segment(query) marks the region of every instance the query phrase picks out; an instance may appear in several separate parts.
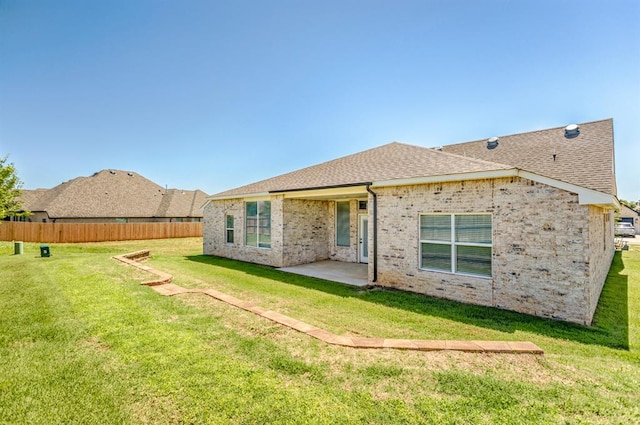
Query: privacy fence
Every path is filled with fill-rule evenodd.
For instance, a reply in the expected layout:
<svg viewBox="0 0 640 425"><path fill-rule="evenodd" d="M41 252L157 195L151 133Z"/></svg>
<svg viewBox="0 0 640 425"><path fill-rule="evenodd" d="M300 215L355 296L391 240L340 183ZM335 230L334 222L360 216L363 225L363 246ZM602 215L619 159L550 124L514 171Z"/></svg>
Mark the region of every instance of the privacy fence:
<svg viewBox="0 0 640 425"><path fill-rule="evenodd" d="M156 239L195 237L201 237L203 233L203 222L177 223L172 222L148 223L43 223L21 222L0 222L0 241L44 242L49 243L72 243Z"/></svg>

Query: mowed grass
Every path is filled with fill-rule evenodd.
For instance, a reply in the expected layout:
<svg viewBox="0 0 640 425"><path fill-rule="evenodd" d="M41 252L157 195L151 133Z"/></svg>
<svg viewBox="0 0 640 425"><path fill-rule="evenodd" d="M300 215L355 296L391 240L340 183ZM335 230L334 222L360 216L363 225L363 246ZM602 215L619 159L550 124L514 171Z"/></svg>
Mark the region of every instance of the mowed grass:
<svg viewBox="0 0 640 425"><path fill-rule="evenodd" d="M24 255L13 255L13 244L0 241L0 423L94 424L271 423L287 424L500 423L640 423L640 247L616 254L592 327L567 324L484 307L470 306L397 291L366 290L280 272L270 268L201 255L202 239L51 245L52 258L40 258L38 244L25 244ZM211 287L339 334L429 339L529 340L544 348L545 356L354 349L331 346L200 294L163 297L138 283L149 276L111 260L112 255L148 248L154 257L147 264L173 274L175 283L185 287Z"/></svg>

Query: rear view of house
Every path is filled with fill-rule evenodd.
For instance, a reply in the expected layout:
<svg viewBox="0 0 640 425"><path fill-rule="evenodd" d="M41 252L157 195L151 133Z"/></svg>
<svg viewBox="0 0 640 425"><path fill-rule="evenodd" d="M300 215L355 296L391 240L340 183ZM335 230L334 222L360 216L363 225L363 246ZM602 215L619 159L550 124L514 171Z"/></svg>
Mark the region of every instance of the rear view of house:
<svg viewBox="0 0 640 425"><path fill-rule="evenodd" d="M420 147L396 142L210 196L204 210L204 253L278 267L284 267L329 259L346 262L368 263L369 284L405 290L463 302L496 307L534 315L590 325L614 253L613 212L617 207L613 147L613 123L611 119L434 148Z"/></svg>

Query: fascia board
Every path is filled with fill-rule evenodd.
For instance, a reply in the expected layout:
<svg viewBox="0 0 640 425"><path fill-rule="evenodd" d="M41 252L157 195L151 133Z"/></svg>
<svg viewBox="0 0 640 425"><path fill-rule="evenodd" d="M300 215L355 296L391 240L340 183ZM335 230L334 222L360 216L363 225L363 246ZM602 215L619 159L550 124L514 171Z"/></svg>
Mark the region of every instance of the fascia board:
<svg viewBox="0 0 640 425"><path fill-rule="evenodd" d="M620 208L620 203L615 196L576 185L560 181L523 170L519 170L520 177L541 183L570 192L575 193L578 195L580 205L596 205L610 207L616 209Z"/></svg>
<svg viewBox="0 0 640 425"><path fill-rule="evenodd" d="M596 205L613 208L619 208L620 205L615 196L561 181L523 170L515 168L511 169L494 170L479 172L431 176L403 179L398 179L373 182L372 187L398 186L461 181L502 178L507 177L519 177L541 183L573 193L577 194L579 198L579 204L584 205Z"/></svg>

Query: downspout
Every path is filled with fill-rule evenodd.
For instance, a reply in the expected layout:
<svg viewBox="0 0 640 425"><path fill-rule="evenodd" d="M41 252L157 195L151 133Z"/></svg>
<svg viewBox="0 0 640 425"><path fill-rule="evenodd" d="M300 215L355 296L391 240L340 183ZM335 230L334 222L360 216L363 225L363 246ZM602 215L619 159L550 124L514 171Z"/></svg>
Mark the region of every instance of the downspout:
<svg viewBox="0 0 640 425"><path fill-rule="evenodd" d="M377 282L377 277L378 273L377 266L377 221L377 194L370 189L371 184L369 182L366 186L367 192L371 194L373 198L373 277L372 281L373 283Z"/></svg>

